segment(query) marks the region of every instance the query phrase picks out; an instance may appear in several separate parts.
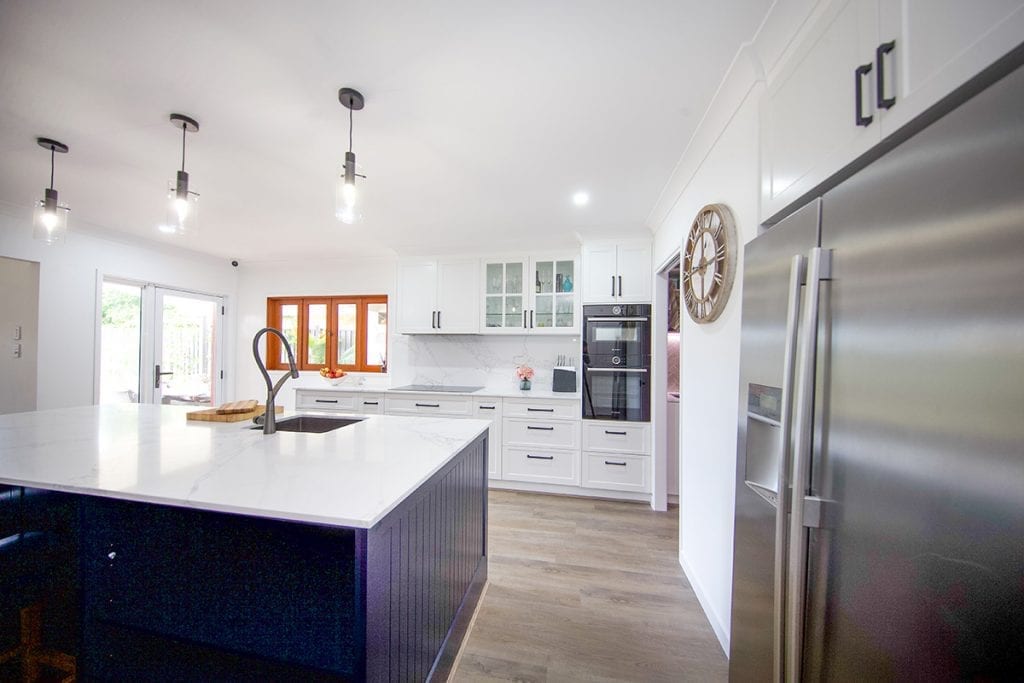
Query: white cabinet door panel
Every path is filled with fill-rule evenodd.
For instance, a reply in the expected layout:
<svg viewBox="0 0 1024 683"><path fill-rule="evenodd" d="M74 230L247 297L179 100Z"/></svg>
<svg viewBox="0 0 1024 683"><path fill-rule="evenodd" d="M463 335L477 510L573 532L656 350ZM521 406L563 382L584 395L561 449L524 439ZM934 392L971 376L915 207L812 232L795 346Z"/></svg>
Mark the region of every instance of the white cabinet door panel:
<svg viewBox="0 0 1024 683"><path fill-rule="evenodd" d="M617 257L615 245L588 245L583 247L583 303L610 303L616 300L617 288Z"/></svg>
<svg viewBox="0 0 1024 683"><path fill-rule="evenodd" d="M618 271L616 284L618 296L616 301L631 303L649 303L652 299L652 254L650 244L619 244L617 251L617 261Z"/></svg>
<svg viewBox="0 0 1024 683"><path fill-rule="evenodd" d="M400 334L435 332L434 313L437 309L437 262L429 262L419 262L399 263L397 270L398 275L397 290L397 329Z"/></svg>
<svg viewBox="0 0 1024 683"><path fill-rule="evenodd" d="M479 263L477 259L439 261L437 268L437 308L439 320L437 324L437 332L444 334L475 334L479 332L479 298L478 267Z"/></svg>

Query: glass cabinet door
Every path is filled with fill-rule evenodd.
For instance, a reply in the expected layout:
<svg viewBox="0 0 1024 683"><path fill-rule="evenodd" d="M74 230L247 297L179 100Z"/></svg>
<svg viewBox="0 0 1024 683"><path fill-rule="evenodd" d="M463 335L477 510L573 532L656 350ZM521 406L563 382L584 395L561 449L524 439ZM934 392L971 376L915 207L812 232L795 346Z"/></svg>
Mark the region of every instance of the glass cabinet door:
<svg viewBox="0 0 1024 683"><path fill-rule="evenodd" d="M539 260L534 262L534 329L570 330L576 327L575 310L576 282L575 261L570 260Z"/></svg>
<svg viewBox="0 0 1024 683"><path fill-rule="evenodd" d="M524 287L525 266L523 261L505 261L501 262L486 262L484 270L485 280L485 308L484 323L485 327L494 330L499 329L522 330L526 291Z"/></svg>

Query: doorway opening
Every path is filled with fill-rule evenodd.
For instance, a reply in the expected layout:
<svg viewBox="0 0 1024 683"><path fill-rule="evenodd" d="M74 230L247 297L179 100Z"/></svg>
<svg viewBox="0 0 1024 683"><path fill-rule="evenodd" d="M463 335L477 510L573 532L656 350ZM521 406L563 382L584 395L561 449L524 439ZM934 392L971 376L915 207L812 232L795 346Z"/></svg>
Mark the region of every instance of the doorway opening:
<svg viewBox="0 0 1024 683"><path fill-rule="evenodd" d="M651 400L655 474L652 507L657 510L665 510L669 504L677 504L679 487L679 399L681 310L680 291L680 254L676 251L657 271L655 282L652 339L654 366Z"/></svg>

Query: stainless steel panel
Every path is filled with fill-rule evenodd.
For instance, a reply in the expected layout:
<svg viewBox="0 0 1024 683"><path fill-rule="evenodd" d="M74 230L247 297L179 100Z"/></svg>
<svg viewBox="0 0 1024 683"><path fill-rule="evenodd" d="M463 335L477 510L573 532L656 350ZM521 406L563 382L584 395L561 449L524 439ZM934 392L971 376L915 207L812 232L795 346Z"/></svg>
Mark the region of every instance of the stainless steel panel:
<svg viewBox="0 0 1024 683"><path fill-rule="evenodd" d="M925 680L1022 679L1024 671L1024 345L1024 71L1018 70L881 158L824 197L821 246L833 249L833 277L818 338L817 435L812 474L813 493L833 503L820 528L811 532L805 673L811 680Z"/></svg>
<svg viewBox="0 0 1024 683"><path fill-rule="evenodd" d="M730 647L730 678L735 681L763 681L773 667L773 574L775 543L775 507L768 501L771 492L758 493L745 483L749 473L771 483L771 472L777 472L781 443L781 429L753 418L762 434L757 441L765 447L747 449L750 386L782 388L786 344L787 294L793 255L804 254L818 243L818 210L815 202L797 212L748 244L744 253L744 269L739 419L738 430L732 609ZM775 439L765 436L762 425L775 432Z"/></svg>

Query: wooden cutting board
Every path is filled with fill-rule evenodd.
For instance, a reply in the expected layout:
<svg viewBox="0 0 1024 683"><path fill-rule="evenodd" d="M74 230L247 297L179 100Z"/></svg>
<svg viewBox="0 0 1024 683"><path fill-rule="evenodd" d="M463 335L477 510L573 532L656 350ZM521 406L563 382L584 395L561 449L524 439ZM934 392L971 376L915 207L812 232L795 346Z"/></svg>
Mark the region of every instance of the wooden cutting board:
<svg viewBox="0 0 1024 683"><path fill-rule="evenodd" d="M227 414L246 413L255 410L259 403L257 400L252 399L248 400L228 402L219 406L216 410L218 414Z"/></svg>
<svg viewBox="0 0 1024 683"><path fill-rule="evenodd" d="M255 409L242 413L220 414L217 409L207 409L194 411L187 413L187 420L192 421L218 422L222 423L239 422L249 420L264 413L265 409L264 405L258 404ZM282 413L284 409L280 406L276 408L276 413Z"/></svg>

